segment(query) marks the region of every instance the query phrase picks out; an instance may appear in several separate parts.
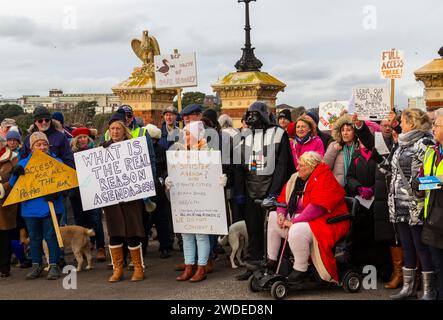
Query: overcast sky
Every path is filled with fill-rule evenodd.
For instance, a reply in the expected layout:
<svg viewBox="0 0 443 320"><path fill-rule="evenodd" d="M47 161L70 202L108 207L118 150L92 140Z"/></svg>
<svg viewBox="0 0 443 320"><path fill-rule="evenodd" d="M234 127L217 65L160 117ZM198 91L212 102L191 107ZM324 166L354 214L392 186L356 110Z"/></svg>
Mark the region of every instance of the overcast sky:
<svg viewBox="0 0 443 320"><path fill-rule="evenodd" d="M131 39L140 37L145 28L158 39L162 53L170 53L176 47L181 52L197 52L199 86L185 91L198 90L212 95L211 84L235 69L234 64L240 58L244 40L244 5L236 0L50 0L41 1L21 0L10 1L1 0L0 23L0 95L6 98L20 97L24 94L47 95L50 88L60 88L66 93L110 93L112 86L127 78L135 66L142 64L129 47ZM290 0L259 0L250 4L251 10L252 41L256 55L263 63L262 71L268 72L287 84L285 92L279 94L277 103L314 107L321 101L348 100L354 87L361 86L388 85L390 80L381 80L379 74L380 52L385 49L396 48L404 50L406 62L403 79L396 81L396 105L407 106L407 96L423 95L423 85L415 80L412 72L438 56L437 51L443 45L441 19L443 12L443 0L364 0L312 0L308 1Z"/></svg>

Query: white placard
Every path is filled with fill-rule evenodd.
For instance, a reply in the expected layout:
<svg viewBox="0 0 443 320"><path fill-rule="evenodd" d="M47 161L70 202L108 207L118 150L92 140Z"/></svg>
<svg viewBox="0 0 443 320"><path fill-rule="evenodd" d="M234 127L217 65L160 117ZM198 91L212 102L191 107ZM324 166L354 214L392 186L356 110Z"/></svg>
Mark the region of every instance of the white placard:
<svg viewBox="0 0 443 320"><path fill-rule="evenodd" d="M390 152L386 144L381 132L375 132L374 135L375 147L377 151L380 155L385 155L390 153Z"/></svg>
<svg viewBox="0 0 443 320"><path fill-rule="evenodd" d="M154 56L155 80L157 88L173 88L197 86L197 80L196 57L195 53L179 53L175 54L163 55Z"/></svg>
<svg viewBox="0 0 443 320"><path fill-rule="evenodd" d="M333 101L329 102L319 102L319 130L332 130L334 123L340 116L341 112L348 109L349 101Z"/></svg>
<svg viewBox="0 0 443 320"><path fill-rule="evenodd" d="M136 138L112 144L106 148L100 147L80 152L74 153L74 156L83 209L87 210L104 207L123 202L127 202L148 197L155 196L155 189L148 149L145 136Z"/></svg>
<svg viewBox="0 0 443 320"><path fill-rule="evenodd" d="M168 177L172 180L173 184L170 190L170 197L172 210L174 233L181 233L209 234L222 235L227 235L227 223L225 201L223 186L220 183L220 177L222 173L221 160L221 155L220 151L167 151Z"/></svg>
<svg viewBox="0 0 443 320"><path fill-rule="evenodd" d="M390 94L388 88L353 88L353 112L358 113L358 120L369 120L376 121L387 120L389 114L391 110L390 103Z"/></svg>
<svg viewBox="0 0 443 320"><path fill-rule="evenodd" d="M393 49L391 50L384 50L381 54L381 58L380 75L382 79L400 79L402 76L404 64L404 56L403 51Z"/></svg>

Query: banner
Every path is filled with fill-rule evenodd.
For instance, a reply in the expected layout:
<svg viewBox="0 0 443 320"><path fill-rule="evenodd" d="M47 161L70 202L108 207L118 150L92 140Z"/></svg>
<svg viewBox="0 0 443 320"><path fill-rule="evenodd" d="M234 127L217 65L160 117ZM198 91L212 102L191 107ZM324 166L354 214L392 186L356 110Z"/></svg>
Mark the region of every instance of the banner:
<svg viewBox="0 0 443 320"><path fill-rule="evenodd" d="M349 105L349 101L333 101L329 102L319 102L319 129L323 131L324 130L332 130L334 123L340 116L341 112L348 109Z"/></svg>
<svg viewBox="0 0 443 320"><path fill-rule="evenodd" d="M106 148L100 147L80 152L74 153L74 157L76 166L83 208L84 211L108 206L123 202L127 202L148 197L155 196L155 189L146 138L144 136L112 144Z"/></svg>
<svg viewBox="0 0 443 320"><path fill-rule="evenodd" d="M174 233L190 233L223 235L227 235L227 223L224 190L219 181L222 174L221 159L221 155L220 151L167 151L168 177L173 181L173 185L170 191L170 197L172 210Z"/></svg>
<svg viewBox="0 0 443 320"><path fill-rule="evenodd" d="M195 53L177 53L175 54L163 55L154 56L155 77L156 87L159 88L176 88L197 86L197 80L196 57Z"/></svg>
<svg viewBox="0 0 443 320"><path fill-rule="evenodd" d="M3 205L5 206L21 202L66 190L77 187L78 183L75 170L43 152L36 150L33 153L25 168L24 167L25 174L20 176Z"/></svg>
<svg viewBox="0 0 443 320"><path fill-rule="evenodd" d="M388 88L355 88L353 91L352 107L353 111L358 114L358 119L363 121L366 120L376 121L383 120L387 120L391 110L390 105L390 94Z"/></svg>
<svg viewBox="0 0 443 320"><path fill-rule="evenodd" d="M403 51L395 50L397 49L388 50L382 51L381 56L381 60L380 75L382 79L400 79L402 76L404 64L404 56Z"/></svg>

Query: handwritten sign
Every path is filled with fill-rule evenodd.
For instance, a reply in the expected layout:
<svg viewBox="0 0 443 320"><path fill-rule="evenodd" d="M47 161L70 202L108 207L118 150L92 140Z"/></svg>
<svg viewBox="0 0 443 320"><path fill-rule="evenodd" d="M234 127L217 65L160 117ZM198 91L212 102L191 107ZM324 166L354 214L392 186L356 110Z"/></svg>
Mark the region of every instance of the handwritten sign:
<svg viewBox="0 0 443 320"><path fill-rule="evenodd" d="M3 205L4 206L10 205L16 203L25 201L62 191L77 187L78 183L75 170L43 152L36 150L33 153L25 168L24 167L25 174L20 176Z"/></svg>
<svg viewBox="0 0 443 320"><path fill-rule="evenodd" d="M173 218L174 233L189 233L206 234L227 235L227 224L224 191L219 181L222 173L221 162L221 151L172 151L167 151L168 176L172 179L174 185L170 190L170 195ZM210 156L204 157L209 152Z"/></svg>
<svg viewBox="0 0 443 320"><path fill-rule="evenodd" d="M157 88L173 88L197 86L197 80L196 57L195 53L175 53L177 54L162 55L154 56L155 80Z"/></svg>
<svg viewBox="0 0 443 320"><path fill-rule="evenodd" d="M319 102L319 130L332 130L335 122L340 116L341 112L348 109L349 101L333 101L329 102Z"/></svg>
<svg viewBox="0 0 443 320"><path fill-rule="evenodd" d="M380 74L382 79L400 79L402 76L404 64L404 56L403 52L395 49L391 49L393 50L388 50L382 51L381 56L381 63Z"/></svg>
<svg viewBox="0 0 443 320"><path fill-rule="evenodd" d="M383 120L387 120L389 114L391 110L390 105L390 94L387 88L355 88L353 91L353 96L352 100L353 104L353 111L357 113L359 120L370 120L374 121Z"/></svg>
<svg viewBox="0 0 443 320"><path fill-rule="evenodd" d="M148 149L145 136L112 144L106 148L101 147L75 153L74 156L82 201L83 209L87 210L109 206L122 202L127 202L153 196L155 195L155 189Z"/></svg>

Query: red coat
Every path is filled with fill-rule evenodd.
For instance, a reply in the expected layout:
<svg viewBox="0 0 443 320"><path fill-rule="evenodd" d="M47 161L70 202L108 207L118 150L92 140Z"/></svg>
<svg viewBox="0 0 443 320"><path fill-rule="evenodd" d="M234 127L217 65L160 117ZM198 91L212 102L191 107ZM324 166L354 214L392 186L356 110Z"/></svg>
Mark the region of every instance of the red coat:
<svg viewBox="0 0 443 320"><path fill-rule="evenodd" d="M348 212L345 200L345 191L341 185L337 181L329 167L324 163L320 163L313 171L306 184L303 199L303 208L305 208L311 203L325 208L328 211L323 215L309 222L309 225L314 236L314 240L311 251L311 258L318 272L323 280L328 281L334 281L338 282L338 275L335 257L332 250L337 241L339 240L349 232L350 222L344 221L333 224L326 224L329 218L344 214ZM294 175L284 187L277 201L288 203L295 181ZM286 192L286 185L290 185L291 189Z"/></svg>

